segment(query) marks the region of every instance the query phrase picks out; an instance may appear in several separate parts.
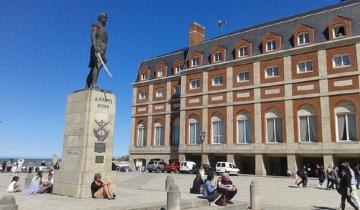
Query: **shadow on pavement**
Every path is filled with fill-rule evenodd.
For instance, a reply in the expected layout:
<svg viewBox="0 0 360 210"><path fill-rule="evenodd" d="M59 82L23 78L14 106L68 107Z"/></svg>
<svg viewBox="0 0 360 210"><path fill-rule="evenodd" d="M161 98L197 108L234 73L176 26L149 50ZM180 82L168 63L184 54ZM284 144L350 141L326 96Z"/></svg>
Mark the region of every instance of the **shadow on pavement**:
<svg viewBox="0 0 360 210"><path fill-rule="evenodd" d="M312 206L312 210L337 210L337 208L332 208L320 206Z"/></svg>

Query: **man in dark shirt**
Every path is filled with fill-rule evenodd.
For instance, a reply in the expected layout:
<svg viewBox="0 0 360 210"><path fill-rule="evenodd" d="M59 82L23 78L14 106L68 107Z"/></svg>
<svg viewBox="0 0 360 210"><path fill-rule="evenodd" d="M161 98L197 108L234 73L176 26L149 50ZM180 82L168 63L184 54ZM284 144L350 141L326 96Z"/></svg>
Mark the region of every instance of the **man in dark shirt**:
<svg viewBox="0 0 360 210"><path fill-rule="evenodd" d="M351 199L351 179L352 177L348 168L347 167L343 167L341 171L341 178L339 186L339 192L341 195L341 209L344 210L345 210L345 199L355 210L359 210L359 209L356 205Z"/></svg>
<svg viewBox="0 0 360 210"><path fill-rule="evenodd" d="M218 193L225 195L227 203L232 204L234 203L230 200L236 195L237 191L237 188L230 179L229 174L227 173L223 173L221 177L218 179L217 188Z"/></svg>

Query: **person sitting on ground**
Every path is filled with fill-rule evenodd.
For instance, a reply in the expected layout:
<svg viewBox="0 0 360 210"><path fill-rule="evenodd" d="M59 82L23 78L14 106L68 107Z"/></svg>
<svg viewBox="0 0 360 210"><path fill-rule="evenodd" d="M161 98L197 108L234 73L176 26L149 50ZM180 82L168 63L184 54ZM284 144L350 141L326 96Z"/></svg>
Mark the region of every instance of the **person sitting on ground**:
<svg viewBox="0 0 360 210"><path fill-rule="evenodd" d="M232 204L234 203L230 200L236 195L237 191L237 188L230 179L230 177L228 173L223 173L221 177L218 179L217 186L217 192L218 192L224 195L226 199L226 202L230 204Z"/></svg>
<svg viewBox="0 0 360 210"><path fill-rule="evenodd" d="M203 197L209 201L209 205L212 206L218 206L214 203L217 201L221 198L221 194L216 192L215 184L214 186L212 183L213 179L214 181L214 175L212 174L208 174L207 177L205 184L204 182L203 191Z"/></svg>
<svg viewBox="0 0 360 210"><path fill-rule="evenodd" d="M200 173L197 173L195 179L194 179L192 188L190 189L190 193L195 194L199 194L201 193L201 189L203 185L203 179L202 181Z"/></svg>
<svg viewBox="0 0 360 210"><path fill-rule="evenodd" d="M54 184L53 175L54 174L50 173L48 175L48 179L46 181L42 181L41 187L40 188L38 192L38 193L42 194L43 193L52 193L53 185Z"/></svg>
<svg viewBox="0 0 360 210"><path fill-rule="evenodd" d="M29 194L37 194L39 192L42 182L42 172L38 172L36 176L32 178L32 179L30 187L27 191Z"/></svg>
<svg viewBox="0 0 360 210"><path fill-rule="evenodd" d="M96 173L94 176L94 180L91 185L91 189L92 197L98 199L115 199L115 195L112 192L110 187L110 183L106 183L101 180L101 176L100 173Z"/></svg>
<svg viewBox="0 0 360 210"><path fill-rule="evenodd" d="M12 193L21 192L20 185L18 184L19 178L18 176L14 176L11 181L11 182L8 187L7 190L7 192Z"/></svg>

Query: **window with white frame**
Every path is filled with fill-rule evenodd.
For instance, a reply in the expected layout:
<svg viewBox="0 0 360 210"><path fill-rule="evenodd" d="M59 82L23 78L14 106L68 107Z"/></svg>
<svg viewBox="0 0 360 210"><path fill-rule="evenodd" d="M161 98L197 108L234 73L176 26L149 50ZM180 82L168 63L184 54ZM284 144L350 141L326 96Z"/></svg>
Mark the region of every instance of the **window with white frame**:
<svg viewBox="0 0 360 210"><path fill-rule="evenodd" d="M276 40L268 40L266 43L266 50L267 52L276 50L277 49L277 45Z"/></svg>
<svg viewBox="0 0 360 210"><path fill-rule="evenodd" d="M177 66L176 64L175 70L175 74L179 74L182 69L183 71L183 65L179 64Z"/></svg>
<svg viewBox="0 0 360 210"><path fill-rule="evenodd" d="M271 110L265 114L266 122L266 138L268 143L281 143L282 141L282 120L281 115L280 115L278 110Z"/></svg>
<svg viewBox="0 0 360 210"><path fill-rule="evenodd" d="M317 119L314 108L313 107L309 105L305 105L298 110L298 122L299 126L298 126L300 142L316 142L318 141L317 136Z"/></svg>
<svg viewBox="0 0 360 210"><path fill-rule="evenodd" d="M278 77L279 75L279 67L275 66L271 66L273 67L267 67L265 70L265 78L271 78Z"/></svg>
<svg viewBox="0 0 360 210"><path fill-rule="evenodd" d="M140 92L139 94L139 98L140 100L145 99L146 99L146 97L147 93L145 92Z"/></svg>
<svg viewBox="0 0 360 210"><path fill-rule="evenodd" d="M223 121L220 117L215 115L211 118L211 122L212 140L212 144L224 144L224 125Z"/></svg>
<svg viewBox="0 0 360 210"><path fill-rule="evenodd" d="M237 143L242 144L246 144L251 143L251 126L250 115L249 113L244 111L245 112L240 112L238 116L237 117Z"/></svg>
<svg viewBox="0 0 360 210"><path fill-rule="evenodd" d="M337 25L336 24L333 28L333 37L335 38L339 38L347 35L346 30L346 29L345 25L341 24Z"/></svg>
<svg viewBox="0 0 360 210"><path fill-rule="evenodd" d="M346 67L351 65L350 55L348 54L345 54L341 55L335 55L333 58L333 67L335 68L339 68Z"/></svg>
<svg viewBox="0 0 360 210"><path fill-rule="evenodd" d="M158 79L159 78L163 77L163 70L158 70L156 75Z"/></svg>
<svg viewBox="0 0 360 210"><path fill-rule="evenodd" d="M198 121L197 117L191 117L189 120L189 144L196 145L196 144L200 144L200 126L199 119Z"/></svg>
<svg viewBox="0 0 360 210"><path fill-rule="evenodd" d="M223 61L223 53L219 51L217 52L215 52L214 55L213 61L215 62L219 62Z"/></svg>
<svg viewBox="0 0 360 210"><path fill-rule="evenodd" d="M237 75L237 82L248 82L249 80L249 72L239 72Z"/></svg>
<svg viewBox="0 0 360 210"><path fill-rule="evenodd" d="M215 76L213 77L212 78L212 86L219 86L223 85L224 81L223 76Z"/></svg>
<svg viewBox="0 0 360 210"><path fill-rule="evenodd" d="M313 67L312 60L308 60L304 61L301 61L297 63L297 72L300 73L304 73L311 72L313 71Z"/></svg>
<svg viewBox="0 0 360 210"><path fill-rule="evenodd" d="M180 129L180 122L179 118L176 118L173 123L173 145L179 145Z"/></svg>
<svg viewBox="0 0 360 210"><path fill-rule="evenodd" d="M310 43L309 33L307 32L303 32L298 34L298 40L297 38L298 42L298 45L304 45Z"/></svg>
<svg viewBox="0 0 360 210"><path fill-rule="evenodd" d="M176 86L174 89L174 94L176 95L180 95L181 93L181 86L179 85L180 86Z"/></svg>
<svg viewBox="0 0 360 210"><path fill-rule="evenodd" d="M159 97L163 97L164 95L164 89L162 88L160 88L156 90L156 97L158 98Z"/></svg>
<svg viewBox="0 0 360 210"><path fill-rule="evenodd" d="M200 65L200 58L198 57L193 57L191 60L191 67L194 67Z"/></svg>
<svg viewBox="0 0 360 210"><path fill-rule="evenodd" d="M146 80L146 75L147 74L143 73L142 72L140 80Z"/></svg>
<svg viewBox="0 0 360 210"><path fill-rule="evenodd" d="M342 102L337 105L335 109L336 123L336 131L337 141L343 142L350 141L357 141L357 132L356 115L356 111L354 105L350 102Z"/></svg>
<svg viewBox="0 0 360 210"><path fill-rule="evenodd" d="M157 146L161 146L163 143L162 125L158 122L156 124L155 122L154 129L155 127L154 131L155 129L154 140L154 145Z"/></svg>
<svg viewBox="0 0 360 210"><path fill-rule="evenodd" d="M238 55L240 57L244 57L249 56L248 47L247 46L243 46L239 48Z"/></svg>
<svg viewBox="0 0 360 210"><path fill-rule="evenodd" d="M190 89L196 89L200 88L200 80L196 79L198 80L191 80L190 83Z"/></svg>
<svg viewBox="0 0 360 210"><path fill-rule="evenodd" d="M138 131L137 146L145 146L146 138L146 131L145 127L143 123L140 123L138 126Z"/></svg>

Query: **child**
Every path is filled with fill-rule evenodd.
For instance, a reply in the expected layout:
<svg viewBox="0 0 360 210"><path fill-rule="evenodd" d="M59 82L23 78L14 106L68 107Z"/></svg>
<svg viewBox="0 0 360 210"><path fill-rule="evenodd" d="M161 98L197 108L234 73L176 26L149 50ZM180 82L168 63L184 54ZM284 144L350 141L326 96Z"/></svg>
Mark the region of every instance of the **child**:
<svg viewBox="0 0 360 210"><path fill-rule="evenodd" d="M20 192L21 192L20 185L18 184L19 178L18 176L14 176L12 179L12 180L7 189L7 192L11 193Z"/></svg>

